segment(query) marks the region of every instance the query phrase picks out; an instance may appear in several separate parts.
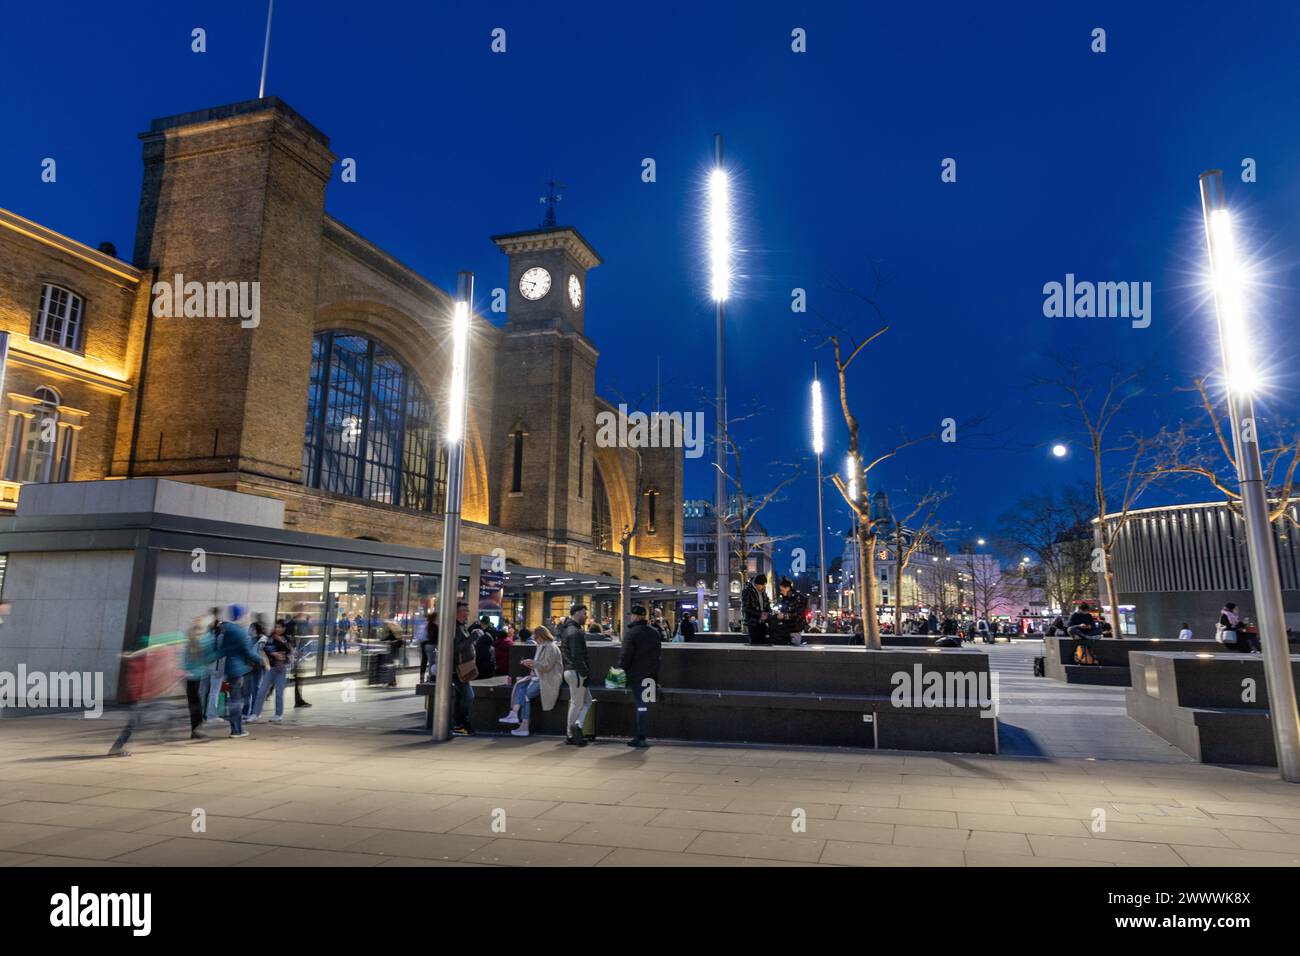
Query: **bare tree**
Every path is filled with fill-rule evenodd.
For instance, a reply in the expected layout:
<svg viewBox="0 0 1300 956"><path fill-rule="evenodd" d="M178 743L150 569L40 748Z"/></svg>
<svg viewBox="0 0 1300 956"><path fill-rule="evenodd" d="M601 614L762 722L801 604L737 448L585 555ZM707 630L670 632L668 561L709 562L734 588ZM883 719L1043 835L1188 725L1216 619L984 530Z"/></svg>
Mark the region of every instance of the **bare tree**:
<svg viewBox="0 0 1300 956"><path fill-rule="evenodd" d="M930 490L915 501L914 506L900 521L892 505L887 506L889 522L893 530L896 578L894 609L894 633L900 633L902 618L904 574L916 554L923 553L944 534L951 529L943 527L937 517L938 508L950 497L950 492Z"/></svg>
<svg viewBox="0 0 1300 956"><path fill-rule="evenodd" d="M1240 491L1236 484L1236 464L1225 400L1211 398L1205 375L1194 379L1192 387L1180 391L1194 391L1197 396L1197 407L1200 417L1192 422L1180 421L1176 427L1165 426L1154 438L1164 458L1163 472L1171 475L1201 477L1224 496L1230 508L1237 514L1241 513ZM1275 422L1268 436L1261 435L1258 415L1251 427L1259 441L1265 484L1270 499L1269 520L1300 528L1300 522L1291 501L1296 489L1296 475L1300 462L1300 424L1284 419Z"/></svg>
<svg viewBox="0 0 1300 956"><path fill-rule="evenodd" d="M1076 486L1066 486L1058 491L1049 490L1024 496L999 520L999 538L1004 550L1031 555L1044 574L1047 593L1050 601L1063 611L1076 601L1094 596L1092 509L1089 499L1091 492Z"/></svg>
<svg viewBox="0 0 1300 956"><path fill-rule="evenodd" d="M831 478L856 519L857 537L856 601L863 618L864 641L867 648L881 648L879 623L876 611L875 548L880 536L880 526L871 519L869 486L872 470L908 447L939 437L937 430L919 437L908 437L905 433L896 442L869 453L863 447L859 422L850 405L847 372L866 347L889 331L877 297L884 281L878 269L873 266L875 281L873 292L869 295L841 285L835 286L836 290L859 300L881 325L878 329L864 334L821 318L825 329L821 345L832 348L838 384L840 404L849 436L849 456L852 486L836 473Z"/></svg>
<svg viewBox="0 0 1300 956"><path fill-rule="evenodd" d="M1137 373L1111 368L1107 376L1100 376L1098 367L1058 361L1062 371L1059 378L1038 380L1034 383L1063 393L1062 405L1081 428L1084 442L1093 459L1093 493L1097 519L1097 536L1102 558L1101 570L1105 586L1105 597L1115 638L1121 635L1113 557L1114 548L1139 498L1164 471L1155 442L1129 430L1117 438L1117 421L1130 401L1140 393ZM1111 508L1115 509L1113 518L1108 519Z"/></svg>

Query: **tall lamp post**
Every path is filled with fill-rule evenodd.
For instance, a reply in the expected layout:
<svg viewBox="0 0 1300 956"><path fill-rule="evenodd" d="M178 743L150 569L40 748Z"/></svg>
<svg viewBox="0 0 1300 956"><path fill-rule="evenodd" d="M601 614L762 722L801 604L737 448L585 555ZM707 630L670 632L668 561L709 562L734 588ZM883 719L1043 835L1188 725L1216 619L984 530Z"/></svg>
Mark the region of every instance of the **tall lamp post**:
<svg viewBox="0 0 1300 956"><path fill-rule="evenodd" d="M1227 390L1227 397L1246 534L1250 572L1257 616L1273 733L1281 779L1300 783L1300 723L1290 662L1282 592L1256 430L1252 394L1254 374L1243 302L1242 264L1235 245L1230 214L1226 206L1221 170L1212 170L1200 175L1200 187Z"/></svg>
<svg viewBox="0 0 1300 956"><path fill-rule="evenodd" d="M452 316L452 359L445 440L448 453L447 485L442 560L442 575L438 608L440 624L437 647L438 672L434 690L432 731L434 740L448 740L451 735L451 674L454 667L454 644L457 625L457 591L460 548L467 396L468 349L473 297L473 272L463 271L458 274L457 293Z"/></svg>
<svg viewBox="0 0 1300 956"><path fill-rule="evenodd" d="M722 137L720 133L714 136L714 165L709 182L709 213L708 220L711 273L711 293L715 303L716 321L716 376L715 380L716 410L715 420L716 454L715 518L718 594L716 631L726 631L729 625L730 585L730 551L726 520L727 507L726 462L727 447L724 304L729 292L731 260L730 215L727 174L723 166Z"/></svg>
<svg viewBox="0 0 1300 956"><path fill-rule="evenodd" d="M824 428L821 386L814 367L814 379L812 383L812 442L816 460L818 507L819 581L818 596L819 613L826 619L828 612L825 591L827 576L825 561L824 535L822 457L824 449Z"/></svg>

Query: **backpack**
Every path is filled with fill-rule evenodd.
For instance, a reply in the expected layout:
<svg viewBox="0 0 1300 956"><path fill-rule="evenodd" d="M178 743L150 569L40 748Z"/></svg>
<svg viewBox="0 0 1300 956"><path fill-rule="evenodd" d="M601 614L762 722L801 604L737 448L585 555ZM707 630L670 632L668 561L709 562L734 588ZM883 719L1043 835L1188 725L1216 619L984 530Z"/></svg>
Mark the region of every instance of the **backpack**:
<svg viewBox="0 0 1300 956"><path fill-rule="evenodd" d="M1085 643L1080 643L1076 645L1074 652L1074 662L1079 665L1085 665L1092 666L1099 665L1090 647Z"/></svg>

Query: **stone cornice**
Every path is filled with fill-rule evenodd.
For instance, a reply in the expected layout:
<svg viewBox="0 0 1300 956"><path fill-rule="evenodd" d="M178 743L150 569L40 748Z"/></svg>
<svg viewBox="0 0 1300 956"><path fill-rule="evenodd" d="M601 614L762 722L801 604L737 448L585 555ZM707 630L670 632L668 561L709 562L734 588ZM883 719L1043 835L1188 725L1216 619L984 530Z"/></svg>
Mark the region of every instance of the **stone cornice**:
<svg viewBox="0 0 1300 956"><path fill-rule="evenodd" d="M132 285L138 284L143 275L142 271L126 262L101 252L77 241L4 209L0 209L0 226L70 255L87 264L108 272Z"/></svg>
<svg viewBox="0 0 1300 956"><path fill-rule="evenodd" d="M567 252L585 269L591 269L601 264L602 260L596 251L574 227L558 227L495 235L490 238L506 255L549 250L559 248Z"/></svg>

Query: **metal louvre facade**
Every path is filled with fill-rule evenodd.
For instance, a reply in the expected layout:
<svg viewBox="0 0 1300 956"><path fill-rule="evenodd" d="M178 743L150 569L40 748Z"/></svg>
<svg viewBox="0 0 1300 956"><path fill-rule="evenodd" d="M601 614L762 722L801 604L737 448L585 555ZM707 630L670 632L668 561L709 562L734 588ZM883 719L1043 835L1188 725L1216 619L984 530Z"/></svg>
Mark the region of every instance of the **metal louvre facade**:
<svg viewBox="0 0 1300 956"><path fill-rule="evenodd" d="M1251 583L1243 520L1225 502L1147 509L1131 513L1117 537L1112 559L1120 603L1136 606L1140 636L1169 636L1188 620L1194 630L1204 631L1207 619L1226 600L1234 600L1251 614ZM1294 525L1284 521L1273 523L1273 538L1289 620L1300 611L1300 542ZM1290 504L1291 517L1296 518L1300 500L1293 499ZM1106 520L1113 525L1116 515L1108 515Z"/></svg>
<svg viewBox="0 0 1300 956"><path fill-rule="evenodd" d="M1112 560L1120 593L1184 591L1249 591L1251 587L1243 521L1224 503L1154 509L1131 513L1116 542ZM1273 535L1284 590L1300 589L1300 548L1294 528L1285 522L1274 522ZM1296 515L1297 501L1291 502L1291 514Z"/></svg>

